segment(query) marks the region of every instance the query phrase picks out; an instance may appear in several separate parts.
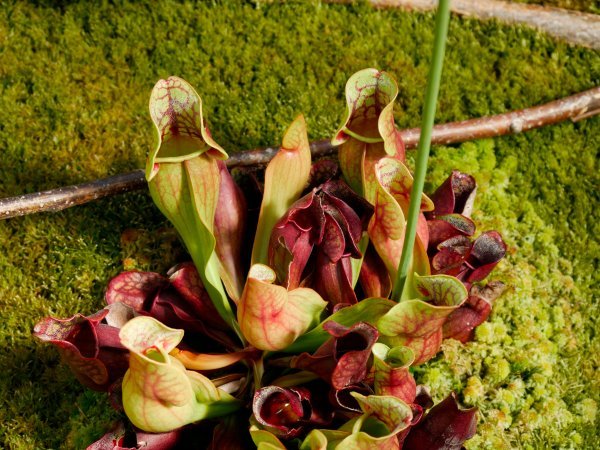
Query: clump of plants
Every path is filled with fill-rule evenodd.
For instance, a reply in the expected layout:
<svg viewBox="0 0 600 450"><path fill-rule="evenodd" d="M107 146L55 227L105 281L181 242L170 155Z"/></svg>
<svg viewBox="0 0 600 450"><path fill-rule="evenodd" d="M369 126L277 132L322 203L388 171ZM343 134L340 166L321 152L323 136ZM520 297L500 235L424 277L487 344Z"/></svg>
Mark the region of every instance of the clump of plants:
<svg viewBox="0 0 600 450"><path fill-rule="evenodd" d="M151 93L150 112L158 143L147 159L146 178L152 199L177 230L192 260L173 267L167 274L127 271L108 282L105 308L90 316L76 315L68 319L47 318L36 324L34 335L57 346L61 356L84 385L109 394L113 406L127 416L89 449L253 448L266 449L458 449L476 433L477 409L462 409L453 394L434 406L428 387L416 384L410 369L435 357L445 338L468 342L476 326L485 321L503 285L497 282L482 283L507 251L498 231L476 234L470 215L476 190L475 178L455 170L430 198L422 193L449 15L448 2L441 2L437 18L433 62L428 83L422 132L414 177L405 164L405 148L394 122L393 105L399 89L391 75L371 68L350 76L346 87L347 117L331 141L339 148L336 160L312 161L304 117L298 116L285 132L281 148L263 172L239 171L234 178L226 166L227 152L214 141L204 121L200 96L185 80L173 77L158 82Z"/></svg>
<svg viewBox="0 0 600 450"><path fill-rule="evenodd" d="M499 232L489 231L478 235L470 217L477 186L474 177L455 170L431 196L422 195L422 181L415 179L405 164L405 149L393 118L393 105L399 89L390 74L367 68L351 76L346 87L348 116L331 141L339 147L337 158L312 161L304 117L295 118L284 135L281 148L262 173L241 169L232 175L224 164L228 154L213 139L203 119L201 98L185 80L173 77L158 82L151 94L150 109L158 144L148 157L146 176L152 199L179 233L192 260L173 267L167 274L133 271L123 272L108 283L105 308L90 316L76 315L68 319L47 318L36 324L35 336L54 345L80 381L91 389L108 392L113 406L128 418L88 448L94 449L151 448L371 449L457 449L476 432L477 410L461 408L453 394L435 406L426 386L417 386L410 370L436 356L444 339L470 340L476 326L485 321L504 286L498 282L483 282L507 251Z"/></svg>

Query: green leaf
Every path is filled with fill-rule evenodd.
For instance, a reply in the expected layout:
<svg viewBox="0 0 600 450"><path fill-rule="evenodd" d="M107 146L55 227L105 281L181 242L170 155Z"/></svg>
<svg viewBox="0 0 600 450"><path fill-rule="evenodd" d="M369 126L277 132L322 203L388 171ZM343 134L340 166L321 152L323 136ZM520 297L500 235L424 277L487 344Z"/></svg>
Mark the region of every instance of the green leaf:
<svg viewBox="0 0 600 450"><path fill-rule="evenodd" d="M431 303L437 306L446 306L455 307L460 305L467 297L468 293L466 288L461 281L454 277L446 275L420 276L416 275L414 279L414 285L422 299Z"/></svg>
<svg viewBox="0 0 600 450"><path fill-rule="evenodd" d="M250 428L251 437L258 450L285 450L286 448L283 444L274 434L266 430L259 429L256 425L252 425Z"/></svg>
<svg viewBox="0 0 600 450"><path fill-rule="evenodd" d="M354 305L347 307L341 309L329 317L312 330L298 338L292 345L282 350L287 353L313 352L328 339L332 336L323 329L323 325L330 320L348 327L360 322L364 322L375 326L380 318L388 312L396 303L388 299L380 298L370 298L361 301Z"/></svg>
<svg viewBox="0 0 600 450"><path fill-rule="evenodd" d="M332 141L333 145L339 145L344 143L351 137L362 142L371 143L384 142L395 130L393 115L393 104L398 93L398 88L395 80L388 73L369 68L357 72L350 77L346 85L347 118ZM390 155L396 155L396 148L392 146L386 147L386 153Z"/></svg>
<svg viewBox="0 0 600 450"><path fill-rule="evenodd" d="M347 422L338 430L313 430L306 438L299 449L304 450L321 450L325 449L340 450L398 450L398 443L396 435L410 426L412 418L412 410L406 403L392 396L379 396L371 395L366 397L352 391L364 414Z"/></svg>
<svg viewBox="0 0 600 450"><path fill-rule="evenodd" d="M306 288L299 288L289 291L284 287L273 284L276 278L275 272L268 266L257 264L251 267L242 296L238 304L238 320L244 335L251 344L258 349L275 351L280 350L291 344L319 320L320 314L325 308L327 304L316 291Z"/></svg>
<svg viewBox="0 0 600 450"><path fill-rule="evenodd" d="M442 327L447 317L467 299L467 291L463 284L456 278L444 275L420 276L415 274L413 282L415 290L420 293L421 298L402 301L389 310L377 323L377 328L381 334L380 341L392 346L403 345L411 348L415 354L415 364L419 364L427 360L437 353L442 339Z"/></svg>
<svg viewBox="0 0 600 450"><path fill-rule="evenodd" d="M130 352L130 366L124 377L122 386L124 411L136 427L149 432L167 432L202 419L220 416L231 413L240 407L239 401L214 386L210 380L197 372L187 371L180 362L168 354L177 346L183 337L183 330L172 329L147 316L139 316L126 323L121 330L119 335L121 342Z"/></svg>
<svg viewBox="0 0 600 450"><path fill-rule="evenodd" d="M232 327L243 340L220 278L221 264L215 252L216 243L213 230L221 177L217 160L226 158L227 154L212 139L203 122L201 98L188 83L176 76L157 82L152 92L149 107L156 131L158 143L156 148L148 157L146 175L151 196L160 210L173 224L181 236L197 268L206 290L222 318Z"/></svg>
<svg viewBox="0 0 600 450"><path fill-rule="evenodd" d="M416 384L414 379L408 369L415 359L414 353L410 348L402 346L391 348L382 343L377 343L372 347L374 372L373 377L374 391L376 395L391 395L400 399L407 403L413 403L416 395Z"/></svg>
<svg viewBox="0 0 600 450"><path fill-rule="evenodd" d="M228 155L212 138L204 124L202 112L202 102L200 97L191 85L179 77L172 76L165 80L159 80L154 87L151 94L149 105L150 114L155 127L157 142L155 149L150 153L147 161L146 176L149 181L155 174L155 164L167 162L181 162L210 151L213 157L221 159L227 159Z"/></svg>
<svg viewBox="0 0 600 450"><path fill-rule="evenodd" d="M268 264L268 247L272 231L275 224L286 212L289 208L300 196L307 184L309 179L311 166L311 155L304 117L300 115L292 123L284 135L281 149L269 163L265 172L264 193L252 253L252 263Z"/></svg>
<svg viewBox="0 0 600 450"><path fill-rule="evenodd" d="M365 198L375 206L375 213L371 219L368 229L369 236L377 252L384 262L392 280L396 278L398 264L404 243L404 235L406 227L405 215L408 208L410 192L413 180L408 168L398 159L387 157L380 158L367 156L365 160L365 178L364 182ZM426 252L427 226L423 216L422 221L422 229L415 244L413 267L415 271L425 274L429 274L429 265ZM433 204L427 196L423 195L421 205L423 211L433 210Z"/></svg>
<svg viewBox="0 0 600 450"><path fill-rule="evenodd" d="M299 449L302 450L326 450L327 448L328 440L325 434L321 431L317 429L314 429L307 435L305 439L302 443Z"/></svg>

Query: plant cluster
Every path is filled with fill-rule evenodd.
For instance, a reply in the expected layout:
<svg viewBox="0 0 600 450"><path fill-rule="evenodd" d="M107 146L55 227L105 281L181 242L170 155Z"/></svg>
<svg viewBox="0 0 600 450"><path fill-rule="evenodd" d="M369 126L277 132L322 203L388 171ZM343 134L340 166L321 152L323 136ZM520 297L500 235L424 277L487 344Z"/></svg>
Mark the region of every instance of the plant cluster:
<svg viewBox="0 0 600 450"><path fill-rule="evenodd" d="M331 141L340 147L337 160L312 160L303 116L296 118L284 135L282 146L263 173L240 170L234 178L225 165L227 154L213 139L203 119L201 98L189 84L176 76L158 82L151 95L150 112L159 142L147 161L146 175L152 199L177 230L192 259L163 274L127 271L110 280L106 293L107 307L90 316L76 315L68 319L47 318L36 324L35 336L54 345L80 381L91 389L108 392L115 409L123 410L130 423L117 425L89 449L169 448L354 449L457 449L476 432L476 408L462 410L453 394L434 406L426 386L417 386L410 369L436 356L444 339L470 340L476 326L485 321L504 286L498 282L482 283L507 251L499 232L488 231L475 238L475 225L470 217L477 186L473 177L455 170L431 196L422 195L409 276L398 277L398 266L403 247L413 178L405 163L405 149L393 119L393 106L398 90L395 80L387 73L367 68L351 76L346 87L348 116Z"/></svg>

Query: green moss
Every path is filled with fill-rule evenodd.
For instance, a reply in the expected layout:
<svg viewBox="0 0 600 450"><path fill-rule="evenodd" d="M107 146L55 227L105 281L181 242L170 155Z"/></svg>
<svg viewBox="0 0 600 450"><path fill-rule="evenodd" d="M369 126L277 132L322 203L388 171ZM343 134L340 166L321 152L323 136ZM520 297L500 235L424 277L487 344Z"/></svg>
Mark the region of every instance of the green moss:
<svg viewBox="0 0 600 450"><path fill-rule="evenodd" d="M364 5L328 5L312 2L267 5L249 2L175 3L101 3L43 2L7 2L0 7L0 196L14 195L92 179L141 167L151 142L151 125L146 111L149 92L157 78L175 74L190 80L202 95L213 135L229 152L277 143L287 123L300 111L306 114L311 140L332 135L344 112L343 87L348 75L369 65L390 71L399 79L400 97L397 119L401 127L418 126L433 34L433 16L392 11L375 11ZM469 448L570 448L599 440L595 411L599 401L598 358L600 347L596 327L599 241L597 150L600 146L599 118L567 123L517 136L433 149L428 186L437 185L453 167L474 173L480 184L475 217L480 229L500 229L509 245L509 255L494 275L510 287L496 304L490 322L479 328L474 342L464 346L448 340L441 357L414 371L419 379L430 384L438 399L453 389L482 410L479 432ZM146 194L133 193L55 214L43 214L0 222L0 368L0 448L83 448L116 418L104 396L82 390L53 351L32 341L31 328L40 317L89 313L101 306L105 282L125 267L163 271L184 256L180 246ZM451 24L437 122L459 120L535 105L600 84L599 53L567 46L532 30L455 18Z"/></svg>

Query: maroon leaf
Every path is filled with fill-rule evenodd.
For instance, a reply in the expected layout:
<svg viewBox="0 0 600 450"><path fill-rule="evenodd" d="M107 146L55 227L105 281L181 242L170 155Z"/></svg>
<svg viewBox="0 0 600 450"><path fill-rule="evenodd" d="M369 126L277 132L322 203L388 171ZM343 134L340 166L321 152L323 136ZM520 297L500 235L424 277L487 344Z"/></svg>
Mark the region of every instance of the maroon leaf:
<svg viewBox="0 0 600 450"><path fill-rule="evenodd" d="M328 181L293 204L286 214L274 227L269 246L269 265L274 268L280 281L289 289L293 289L301 285L312 288L333 305L340 303L356 303L357 299L352 286L352 276L349 258L358 258L362 256L358 248L358 243L373 212L372 206L361 197L357 196L344 182L338 181Z"/></svg>
<svg viewBox="0 0 600 450"><path fill-rule="evenodd" d="M436 218L427 222L429 233L429 248L434 248L444 241L452 237L459 235L468 236L472 236L475 231L475 225L472 220L462 215L456 214L448 214Z"/></svg>
<svg viewBox="0 0 600 450"><path fill-rule="evenodd" d="M356 392L365 396L372 395L373 391L369 385L369 384L363 382L358 384L345 387L341 389L331 389L329 397L332 404L346 410L358 413L362 413L360 406L355 397L351 395L352 392Z"/></svg>
<svg viewBox="0 0 600 450"><path fill-rule="evenodd" d="M482 280L492 271L501 259L505 256L507 248L500 234L495 231L488 231L479 236L473 244L467 263L473 270L465 280L471 283Z"/></svg>
<svg viewBox="0 0 600 450"><path fill-rule="evenodd" d="M204 288L197 270L191 261L177 265L168 271L169 279L155 273L132 271L122 273L110 281L106 293L106 301L110 306L116 302L121 302L131 307L139 313L152 316L169 327L184 329L186 331L201 333L221 342L228 341L222 330L227 330L227 326L218 313Z"/></svg>
<svg viewBox="0 0 600 450"><path fill-rule="evenodd" d="M247 431L248 425L248 416L244 414L242 415L230 415L221 419L214 429L211 443L207 450L245 450L252 447L252 442L250 435Z"/></svg>
<svg viewBox="0 0 600 450"><path fill-rule="evenodd" d="M298 436L306 425L327 425L331 420L331 414L324 413L322 401L313 397L311 390L305 387L298 387L284 388L276 386L267 386L255 392L252 409L256 420L278 436L284 438L290 438Z"/></svg>
<svg viewBox="0 0 600 450"><path fill-rule="evenodd" d="M104 319L109 313L109 309L104 309L88 317L78 314L68 319L45 318L34 327L34 336L45 342L48 342L57 346L60 356L69 366L80 382L91 389L99 391L107 391L111 384L124 375L128 367L128 352L121 344L118 336L119 328L107 325Z"/></svg>
<svg viewBox="0 0 600 450"><path fill-rule="evenodd" d="M467 267L463 267L465 261L471 249L472 242L468 237L461 235L457 235L439 244L437 248L438 252L431 259L431 266L434 274L445 274L453 276L457 276L462 272L467 270Z"/></svg>
<svg viewBox="0 0 600 450"><path fill-rule="evenodd" d="M422 420L415 426L411 428L404 442L403 450L459 450L467 439L473 437L476 431L477 419L477 409L459 409L454 392L450 396L432 408Z"/></svg>
<svg viewBox="0 0 600 450"><path fill-rule="evenodd" d="M194 264L190 261L178 265L169 270L169 280L171 285L194 313L194 317L201 318L203 322L209 324L213 327L224 330L229 329L218 313L203 285L198 272Z"/></svg>
<svg viewBox="0 0 600 450"><path fill-rule="evenodd" d="M391 292L392 288L391 278L386 268L384 263L371 244L367 248L360 272L359 281L366 298L375 297L387 298Z"/></svg>
<svg viewBox="0 0 600 450"><path fill-rule="evenodd" d="M481 234L473 243L468 237L458 234L438 244L434 251L430 246L431 265L433 273L455 276L465 283L473 283L482 280L491 272L506 253L507 248L500 234L495 231L489 231Z"/></svg>
<svg viewBox="0 0 600 450"><path fill-rule="evenodd" d="M376 342L379 335L376 328L364 322L360 322L350 327L346 327L330 320L322 326L331 336L313 355L303 353L292 360L291 367L312 371L331 384L334 389L338 390L361 382L367 374L367 365L372 347Z"/></svg>
<svg viewBox="0 0 600 450"><path fill-rule="evenodd" d="M416 388L416 394L414 404L419 405L423 410L427 410L431 408L434 404L434 403L428 388L424 385L418 385Z"/></svg>
<svg viewBox="0 0 600 450"><path fill-rule="evenodd" d="M122 423L118 423L112 430L108 432L104 435L97 441L88 446L86 450L135 450L135 447L131 447L129 446L125 447L126 443L125 444L126 431L124 426Z"/></svg>
<svg viewBox="0 0 600 450"><path fill-rule="evenodd" d="M241 254L247 216L247 205L242 191L235 183L223 161L218 161L220 176L219 196L214 219L214 233L216 241L216 252L221 263L221 277L230 297L237 302L241 294L244 282L242 272L242 265Z"/></svg>
<svg viewBox="0 0 600 450"><path fill-rule="evenodd" d="M198 444L198 438L201 433L198 427L194 426L181 428L165 433L149 433L138 430L127 430L122 423L118 423L114 428L88 447L87 450L171 450L169 449L200 448L192 444L193 440Z"/></svg>
<svg viewBox="0 0 600 450"><path fill-rule="evenodd" d="M461 307L450 314L443 326L443 334L445 339L450 338L458 340L464 343L472 339L474 329L488 318L491 311L493 301L503 292L505 285L501 282L495 281L489 283L485 286L473 285L470 290L468 300Z"/></svg>
<svg viewBox="0 0 600 450"><path fill-rule="evenodd" d="M435 207L434 212L426 213L427 219L434 219L441 215L456 213L469 217L471 211L477 186L474 178L467 174L455 170L436 191L431 197Z"/></svg>
<svg viewBox="0 0 600 450"><path fill-rule="evenodd" d="M357 298L352 285L352 270L349 258L341 258L338 263L332 263L323 253L319 253L317 257L316 264L317 269L309 285L320 294L323 298L328 300L333 306L344 304L348 305L357 303Z"/></svg>
<svg viewBox="0 0 600 450"><path fill-rule="evenodd" d="M137 311L144 311L148 303L155 295L159 289L168 285L168 280L164 277L156 273L150 272L131 271L124 272L115 277L109 282L105 297L107 304L112 304L118 302L124 303Z"/></svg>
<svg viewBox="0 0 600 450"><path fill-rule="evenodd" d="M336 161L328 159L322 159L312 163L309 181L308 185L310 189L315 188L324 183L332 179L337 179L340 174L340 169L338 164Z"/></svg>

